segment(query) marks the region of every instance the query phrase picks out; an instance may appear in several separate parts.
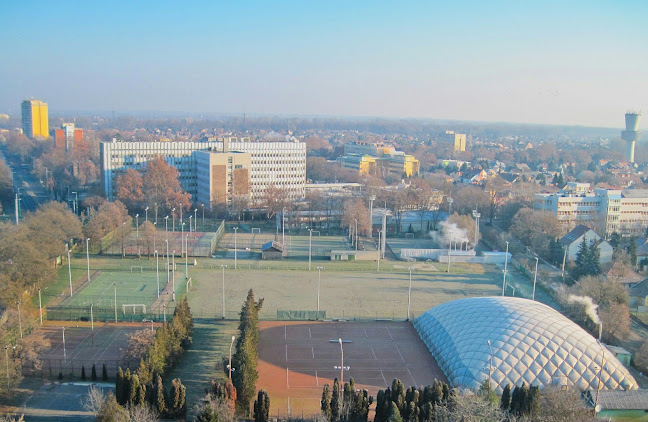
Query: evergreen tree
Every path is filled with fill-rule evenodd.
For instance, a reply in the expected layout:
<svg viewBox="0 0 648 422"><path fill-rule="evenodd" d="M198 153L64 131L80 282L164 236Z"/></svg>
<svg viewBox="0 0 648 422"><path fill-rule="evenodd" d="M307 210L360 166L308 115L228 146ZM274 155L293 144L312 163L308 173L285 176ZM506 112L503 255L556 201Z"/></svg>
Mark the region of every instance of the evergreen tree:
<svg viewBox="0 0 648 422"><path fill-rule="evenodd" d="M507 384L504 389L502 395L500 405L500 409L501 409L508 412L510 406L511 400L511 388L510 384Z"/></svg>
<svg viewBox="0 0 648 422"><path fill-rule="evenodd" d="M170 407L169 412L172 417L183 417L186 413L186 389L179 378L172 380L172 384L169 396L170 396Z"/></svg>
<svg viewBox="0 0 648 422"><path fill-rule="evenodd" d="M236 348L236 352L232 360L232 365L237 369L233 375L233 381L237 391L238 399L236 405L239 412L244 415L249 415L250 404L256 392L256 382L258 378L257 366L258 354L258 314L263 304L263 299L255 301L253 290L250 288L246 301L241 310L240 317L239 330L240 334L237 340Z"/></svg>
<svg viewBox="0 0 648 422"><path fill-rule="evenodd" d="M129 391L128 402L131 406L135 406L139 404L140 385L138 374L133 374L131 380Z"/></svg>
<svg viewBox="0 0 648 422"><path fill-rule="evenodd" d="M155 384L153 389L154 401L153 406L160 415L164 414L166 411L166 403L163 384L160 375L157 374Z"/></svg>
<svg viewBox="0 0 648 422"><path fill-rule="evenodd" d="M97 376L96 367L94 363L93 363L91 371L91 379L92 381L96 381L97 380Z"/></svg>
<svg viewBox="0 0 648 422"><path fill-rule="evenodd" d="M387 416L386 407L387 402L386 399L386 395L384 390L379 390L377 394L376 401L376 408L375 413L374 422L384 422Z"/></svg>
<svg viewBox="0 0 648 422"><path fill-rule="evenodd" d="M397 406L395 402L391 401L390 406L389 412L387 416L386 422L403 422L403 420Z"/></svg>
<svg viewBox="0 0 648 422"><path fill-rule="evenodd" d="M609 241L608 241L613 248L615 252L620 248L621 244L621 235L617 232L615 232L610 235Z"/></svg>
<svg viewBox="0 0 648 422"><path fill-rule="evenodd" d="M119 404L123 404L124 388L124 375L123 371L121 367L120 368L119 366L118 371L116 378L115 387L115 393L116 399Z"/></svg>
<svg viewBox="0 0 648 422"><path fill-rule="evenodd" d="M331 422L331 394L330 389L328 383L326 383L323 389L321 401L321 411L323 416L326 421Z"/></svg>
<svg viewBox="0 0 648 422"><path fill-rule="evenodd" d="M337 377L333 382L333 387L331 401L331 421L338 421L340 418L341 412L340 393L340 389Z"/></svg>
<svg viewBox="0 0 648 422"><path fill-rule="evenodd" d="M588 266L589 270L589 275L598 275L601 273L600 262L600 251L596 244L592 244L590 248L590 253Z"/></svg>
<svg viewBox="0 0 648 422"><path fill-rule="evenodd" d="M122 405L126 405L128 403L131 396L132 382L132 378L131 373L128 367L124 374L123 381L123 386L122 393L121 402L117 401Z"/></svg>
<svg viewBox="0 0 648 422"><path fill-rule="evenodd" d="M106 367L105 363L103 363L102 372L102 379L103 381L107 381L108 380L108 376Z"/></svg>
<svg viewBox="0 0 648 422"><path fill-rule="evenodd" d="M405 410L405 389L403 383L398 379L394 379L392 383L391 392L391 401L395 403L398 408L399 412L399 416L403 414Z"/></svg>
<svg viewBox="0 0 648 422"><path fill-rule="evenodd" d="M629 240L628 246L626 248L628 255L630 258L630 264L634 267L632 268L636 267L637 263L637 239L634 235Z"/></svg>
<svg viewBox="0 0 648 422"><path fill-rule="evenodd" d="M269 415L270 401L268 396L266 392L262 390L259 390L257 398L254 403L253 410L254 408L254 422L267 422L269 419Z"/></svg>
<svg viewBox="0 0 648 422"><path fill-rule="evenodd" d="M86 374L85 367L86 366L82 365L81 376L81 380L85 381L86 379Z"/></svg>
<svg viewBox="0 0 648 422"><path fill-rule="evenodd" d="M590 249L588 243L584 236L579 249L579 250L576 256L574 273L573 275L576 280L583 276L588 274L588 270L587 266L590 261L591 263L590 254Z"/></svg>
<svg viewBox="0 0 648 422"><path fill-rule="evenodd" d="M533 417L539 413L540 405L540 394L538 386L530 386L528 392L525 402L524 410L524 414L529 415L527 416Z"/></svg>

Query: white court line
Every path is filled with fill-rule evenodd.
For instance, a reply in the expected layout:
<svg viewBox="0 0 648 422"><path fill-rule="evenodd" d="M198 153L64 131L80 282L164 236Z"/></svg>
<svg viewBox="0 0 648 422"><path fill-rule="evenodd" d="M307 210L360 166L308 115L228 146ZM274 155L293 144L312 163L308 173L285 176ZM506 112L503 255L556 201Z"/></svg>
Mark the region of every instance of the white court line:
<svg viewBox="0 0 648 422"><path fill-rule="evenodd" d="M286 343L285 348L285 359L287 363L288 360L288 346Z"/></svg>
<svg viewBox="0 0 648 422"><path fill-rule="evenodd" d="M317 370L315 370L316 380L316 385L319 386L319 382Z"/></svg>
<svg viewBox="0 0 648 422"><path fill-rule="evenodd" d="M315 347L311 347L312 351L313 360L314 358L315 360L314 348Z"/></svg>
<svg viewBox="0 0 648 422"><path fill-rule="evenodd" d="M388 385L383 373L382 369L380 372L386 387L388 387Z"/></svg>
<svg viewBox="0 0 648 422"><path fill-rule="evenodd" d="M366 330L366 329L363 328L365 335L365 337L369 338L368 337Z"/></svg>
<svg viewBox="0 0 648 422"><path fill-rule="evenodd" d="M412 374L409 369L408 367L407 370L414 383L413 385L416 386L418 386Z"/></svg>
<svg viewBox="0 0 648 422"><path fill-rule="evenodd" d="M135 294L137 292L139 288L142 284L141 282L134 290Z"/></svg>
<svg viewBox="0 0 648 422"><path fill-rule="evenodd" d="M287 399L288 413L288 417L290 417L291 413L290 404L290 400L288 395Z"/></svg>
<svg viewBox="0 0 648 422"><path fill-rule="evenodd" d="M393 338L391 333L388 326L387 328L386 326L386 328L391 339L393 342Z"/></svg>
<svg viewBox="0 0 648 422"><path fill-rule="evenodd" d="M405 362L405 360L398 347L398 345L396 345L397 350L403 362Z"/></svg>
<svg viewBox="0 0 648 422"><path fill-rule="evenodd" d="M377 360L377 358L375 354L375 352L372 346L371 349L371 350L375 360Z"/></svg>
<svg viewBox="0 0 648 422"><path fill-rule="evenodd" d="M284 325L285 333L285 339L287 342L287 327L288 326Z"/></svg>
<svg viewBox="0 0 648 422"><path fill-rule="evenodd" d="M309 327L308 326L309 332L309 338L312 338L311 328Z"/></svg>
<svg viewBox="0 0 648 422"><path fill-rule="evenodd" d="M286 371L286 377L287 389L289 389L289 370L287 366Z"/></svg>

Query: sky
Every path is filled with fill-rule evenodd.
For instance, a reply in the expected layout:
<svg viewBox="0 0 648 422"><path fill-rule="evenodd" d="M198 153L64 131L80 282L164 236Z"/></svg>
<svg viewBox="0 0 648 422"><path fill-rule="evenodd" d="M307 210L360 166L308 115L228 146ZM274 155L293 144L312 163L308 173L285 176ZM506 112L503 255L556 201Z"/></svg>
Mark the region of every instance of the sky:
<svg viewBox="0 0 648 422"><path fill-rule="evenodd" d="M48 102L50 113L114 111L121 114L147 112L301 115L394 117L622 127L624 113L629 110L648 110L648 2L642 1L387 1L117 1L5 1L0 8L0 113L19 114L21 100L32 97Z"/></svg>

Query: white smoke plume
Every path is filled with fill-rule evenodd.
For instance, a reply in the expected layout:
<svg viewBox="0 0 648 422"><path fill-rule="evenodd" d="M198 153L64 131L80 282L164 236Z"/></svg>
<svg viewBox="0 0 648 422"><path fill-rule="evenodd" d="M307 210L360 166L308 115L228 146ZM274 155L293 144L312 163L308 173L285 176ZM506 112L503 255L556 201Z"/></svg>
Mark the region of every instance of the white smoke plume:
<svg viewBox="0 0 648 422"><path fill-rule="evenodd" d="M432 239L436 241L440 246L448 246L452 244L456 243L460 244L464 242L470 242L467 231L459 227L458 227L456 223L450 223L446 221L442 221L439 225L439 230L431 233Z"/></svg>
<svg viewBox="0 0 648 422"><path fill-rule="evenodd" d="M587 296L578 296L570 294L567 299L569 303L579 303L585 305L585 309L586 313L591 319L597 325L601 323L600 319L597 312L598 306L593 301L591 297Z"/></svg>

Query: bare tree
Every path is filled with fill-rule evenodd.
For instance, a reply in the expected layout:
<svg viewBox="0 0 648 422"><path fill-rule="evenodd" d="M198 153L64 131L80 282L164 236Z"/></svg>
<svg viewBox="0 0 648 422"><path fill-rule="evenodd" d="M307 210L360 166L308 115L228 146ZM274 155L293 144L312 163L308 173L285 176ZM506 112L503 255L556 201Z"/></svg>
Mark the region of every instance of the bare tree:
<svg viewBox="0 0 648 422"><path fill-rule="evenodd" d="M101 388L96 387L95 385L91 385L86 395L82 401L82 405L85 410L92 413L95 416L97 416L103 405L106 400L106 396Z"/></svg>

